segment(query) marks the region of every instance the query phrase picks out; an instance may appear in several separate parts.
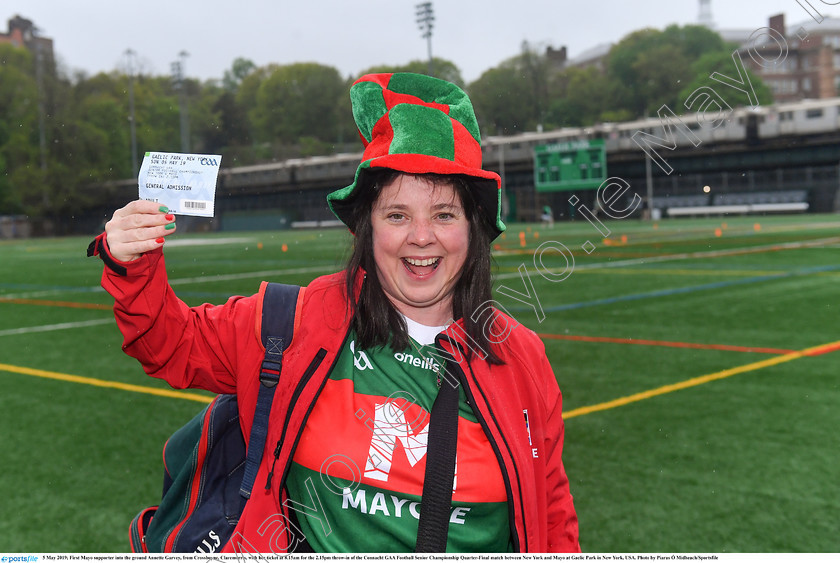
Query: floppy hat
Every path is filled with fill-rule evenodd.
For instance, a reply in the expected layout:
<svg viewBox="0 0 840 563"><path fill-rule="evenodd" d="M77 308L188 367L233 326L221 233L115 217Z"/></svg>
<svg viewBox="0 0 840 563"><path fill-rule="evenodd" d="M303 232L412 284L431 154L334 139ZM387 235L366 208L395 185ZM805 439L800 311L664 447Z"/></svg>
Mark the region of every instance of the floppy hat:
<svg viewBox="0 0 840 563"><path fill-rule="evenodd" d="M424 75L409 73L366 74L351 85L350 94L354 118L365 149L353 183L328 195L327 200L332 212L349 227L354 198L358 192L361 177L368 169L385 168L413 174L429 173L470 176L476 188L476 198L495 231L494 238L506 229L501 219L501 182L499 174L481 169L482 157L479 128L471 102L464 91L452 83Z"/></svg>

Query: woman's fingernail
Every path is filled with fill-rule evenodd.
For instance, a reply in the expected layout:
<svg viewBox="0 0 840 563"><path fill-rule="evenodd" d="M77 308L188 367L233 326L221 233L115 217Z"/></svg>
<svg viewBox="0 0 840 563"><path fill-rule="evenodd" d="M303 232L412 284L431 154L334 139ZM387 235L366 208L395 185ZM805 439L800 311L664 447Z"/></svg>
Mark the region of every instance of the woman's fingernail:
<svg viewBox="0 0 840 563"><path fill-rule="evenodd" d="M163 244L165 241L166 240L162 237L160 237L156 239L155 242L159 244Z"/></svg>
<svg viewBox="0 0 840 563"><path fill-rule="evenodd" d="M166 216L165 214L165 219L169 221L174 221L175 218L173 214L167 214Z"/></svg>
<svg viewBox="0 0 840 563"><path fill-rule="evenodd" d="M165 226L165 229L170 230L175 228L175 223L173 222L174 223L170 223Z"/></svg>
<svg viewBox="0 0 840 563"><path fill-rule="evenodd" d="M160 206L159 209L160 212L164 213L168 213L169 211L168 207L166 206Z"/></svg>

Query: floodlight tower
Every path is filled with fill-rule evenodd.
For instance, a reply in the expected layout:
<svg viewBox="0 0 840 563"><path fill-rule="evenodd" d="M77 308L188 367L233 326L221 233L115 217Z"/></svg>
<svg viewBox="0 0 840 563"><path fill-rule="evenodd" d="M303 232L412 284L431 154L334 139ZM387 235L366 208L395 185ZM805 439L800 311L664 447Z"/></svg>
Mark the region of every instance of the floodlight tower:
<svg viewBox="0 0 840 563"><path fill-rule="evenodd" d="M38 93L38 98L39 138L40 168L45 171L47 167L46 121L46 111L45 106L46 94L44 80L45 65L42 41L35 39L36 61L36 81ZM35 37L39 30L33 26L31 32Z"/></svg>
<svg viewBox="0 0 840 563"><path fill-rule="evenodd" d="M433 24L435 18L433 13L432 2L424 2L416 5L416 21L420 30L422 33L421 37L427 39L428 57L428 74L433 77L433 66L431 40Z"/></svg>
<svg viewBox="0 0 840 563"><path fill-rule="evenodd" d="M185 50L179 53L179 60L170 64L175 86L179 91L180 126L181 144L181 151L184 153L190 153L189 144L189 120L185 82L185 61L188 54Z"/></svg>
<svg viewBox="0 0 840 563"><path fill-rule="evenodd" d="M137 160L138 162L136 135L135 109L133 84L134 78L134 59L136 52L129 48L124 53L127 59L129 86L129 109L130 137L132 169L132 173L136 176L138 173Z"/></svg>

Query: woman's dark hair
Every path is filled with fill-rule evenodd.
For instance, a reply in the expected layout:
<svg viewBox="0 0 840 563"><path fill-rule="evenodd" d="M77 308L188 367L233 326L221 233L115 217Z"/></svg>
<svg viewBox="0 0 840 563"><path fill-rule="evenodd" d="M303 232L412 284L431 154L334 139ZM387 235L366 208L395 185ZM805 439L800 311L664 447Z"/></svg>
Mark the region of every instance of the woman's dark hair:
<svg viewBox="0 0 840 563"><path fill-rule="evenodd" d="M367 273L358 302L350 298L352 316L351 325L355 331L358 344L363 348L390 346L395 352L404 351L409 345L409 338L405 321L386 295L377 276L374 258L371 213L383 187L394 181L404 173L388 169L363 173L353 204L353 211L349 226L355 235L352 251L346 265L347 276L346 291L348 296L354 296L354 282L361 268ZM462 318L465 331L470 338L487 356L486 360L493 364L502 364L482 328L486 313L473 321L472 315L484 307L491 298L492 285L490 244L494 233L488 211L481 207L475 193L478 188L471 177L431 174L416 174L418 178L426 179L436 185L451 184L460 201L469 224L469 244L466 259L460 276L453 289L452 307L454 320Z"/></svg>

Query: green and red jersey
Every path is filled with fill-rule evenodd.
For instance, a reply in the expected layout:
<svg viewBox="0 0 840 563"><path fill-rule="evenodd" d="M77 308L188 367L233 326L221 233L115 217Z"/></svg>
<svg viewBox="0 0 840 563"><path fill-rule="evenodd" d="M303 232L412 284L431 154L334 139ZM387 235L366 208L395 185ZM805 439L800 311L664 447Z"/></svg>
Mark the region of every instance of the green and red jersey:
<svg viewBox="0 0 840 563"><path fill-rule="evenodd" d="M389 348L359 350L351 333L310 415L293 458L286 484L290 500L308 504L311 495L306 486L314 487L324 512L314 517L299 512L297 516L307 541L316 552L403 552L413 550L416 539L425 468L429 415L438 391L437 363L413 338L410 350L396 353ZM447 550L454 552L502 552L511 550L507 498L501 471L489 441L460 388L456 471L450 520ZM331 528L326 531L321 519L325 516Z"/></svg>

